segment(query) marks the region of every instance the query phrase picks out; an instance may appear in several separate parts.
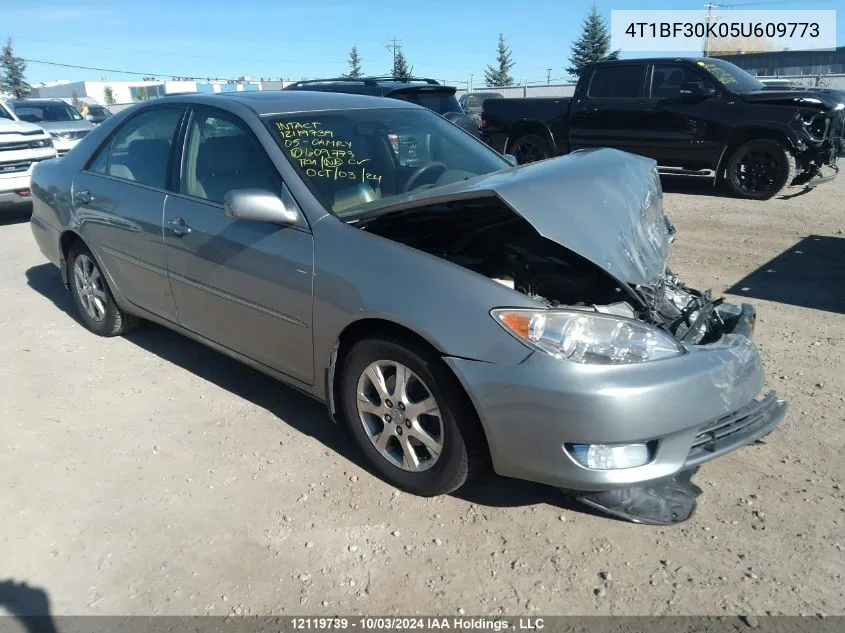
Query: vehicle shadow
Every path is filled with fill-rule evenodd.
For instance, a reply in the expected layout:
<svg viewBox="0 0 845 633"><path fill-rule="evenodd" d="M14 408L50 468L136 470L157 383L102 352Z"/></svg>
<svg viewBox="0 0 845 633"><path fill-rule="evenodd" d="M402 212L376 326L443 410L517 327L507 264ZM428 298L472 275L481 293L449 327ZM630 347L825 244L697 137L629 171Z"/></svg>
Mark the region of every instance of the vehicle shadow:
<svg viewBox="0 0 845 633"><path fill-rule="evenodd" d="M125 335L126 339L139 347L271 412L277 418L303 434L312 437L353 464L384 480L380 474L371 469L344 425L333 423L328 416L325 405L239 362L164 327L147 322ZM480 505L494 507L518 507L543 503L588 514L597 514L594 510L575 501L556 488L489 474L453 493L456 498ZM30 287L53 302L56 307L80 323L72 296L63 285L58 270L51 264L43 264L29 268L25 273Z"/></svg>
<svg viewBox="0 0 845 633"><path fill-rule="evenodd" d="M31 205L27 205L20 209L15 208L11 209L5 209L0 206L0 226L10 225L23 223L29 221L32 213Z"/></svg>
<svg viewBox="0 0 845 633"><path fill-rule="evenodd" d="M728 288L726 292L739 296L759 299L837 313L845 313L845 237L809 235Z"/></svg>
<svg viewBox="0 0 845 633"><path fill-rule="evenodd" d="M9 579L0 581L0 608L22 624L21 629L29 633L56 633L57 629L51 613L49 597L44 589L30 586L25 583Z"/></svg>

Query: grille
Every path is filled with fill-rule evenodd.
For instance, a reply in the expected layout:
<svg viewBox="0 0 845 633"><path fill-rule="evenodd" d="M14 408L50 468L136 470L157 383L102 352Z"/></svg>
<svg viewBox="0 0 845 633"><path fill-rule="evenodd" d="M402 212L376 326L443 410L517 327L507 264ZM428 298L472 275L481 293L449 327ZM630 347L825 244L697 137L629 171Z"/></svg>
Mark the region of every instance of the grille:
<svg viewBox="0 0 845 633"><path fill-rule="evenodd" d="M75 131L70 131L62 134L69 140L76 140L82 138L88 134L89 130L79 130Z"/></svg>
<svg viewBox="0 0 845 633"><path fill-rule="evenodd" d="M693 443L691 449L694 453L697 449L709 452L715 451L719 442L761 421L762 414L772 407L776 400L776 396L773 392L768 394L761 401L754 401L748 406L720 419L708 424L701 428Z"/></svg>
<svg viewBox="0 0 845 633"><path fill-rule="evenodd" d="M29 168L33 161L29 160L24 161L15 162L7 163L0 163L0 174L4 174L26 172Z"/></svg>

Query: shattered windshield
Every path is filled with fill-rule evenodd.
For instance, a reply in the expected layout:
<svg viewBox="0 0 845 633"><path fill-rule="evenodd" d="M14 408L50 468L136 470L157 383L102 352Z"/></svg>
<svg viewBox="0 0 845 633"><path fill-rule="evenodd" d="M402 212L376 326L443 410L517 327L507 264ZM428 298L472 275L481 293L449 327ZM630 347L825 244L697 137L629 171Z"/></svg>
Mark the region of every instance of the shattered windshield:
<svg viewBox="0 0 845 633"><path fill-rule="evenodd" d="M706 60L697 61L697 65L705 70L718 82L730 90L737 93L742 93L762 90L765 89L765 85L755 77L735 65L720 59L710 58Z"/></svg>
<svg viewBox="0 0 845 633"><path fill-rule="evenodd" d="M420 189L433 188L509 168L503 157L447 120L429 111L415 108L394 108L302 113L271 118L269 123L285 155L313 193L328 211L341 216L348 216L392 204Z"/></svg>

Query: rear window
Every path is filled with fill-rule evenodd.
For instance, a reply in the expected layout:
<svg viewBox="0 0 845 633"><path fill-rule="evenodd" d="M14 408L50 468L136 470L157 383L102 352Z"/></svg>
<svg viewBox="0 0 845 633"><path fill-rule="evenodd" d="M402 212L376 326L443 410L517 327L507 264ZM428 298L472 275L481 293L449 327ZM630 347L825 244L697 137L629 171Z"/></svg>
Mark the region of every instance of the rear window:
<svg viewBox="0 0 845 633"><path fill-rule="evenodd" d="M633 98L642 97L644 92L644 82L646 70L646 65L616 65L596 68L589 86L588 95L593 98Z"/></svg>
<svg viewBox="0 0 845 633"><path fill-rule="evenodd" d="M454 93L452 92L424 90L413 90L411 91L400 91L388 94L390 97L414 103L440 114L444 114L450 112L463 112Z"/></svg>

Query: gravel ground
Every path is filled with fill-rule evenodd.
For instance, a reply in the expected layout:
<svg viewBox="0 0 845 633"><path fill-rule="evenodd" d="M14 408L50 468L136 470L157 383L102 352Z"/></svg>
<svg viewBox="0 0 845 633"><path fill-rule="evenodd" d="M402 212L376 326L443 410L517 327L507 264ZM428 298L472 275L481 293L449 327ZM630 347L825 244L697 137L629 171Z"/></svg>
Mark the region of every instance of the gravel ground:
<svg viewBox="0 0 845 633"><path fill-rule="evenodd" d="M0 224L1 291L7 307L0 314L0 348L5 368L0 403L3 412L0 509L0 603L19 593L12 582L44 589L56 614L290 614L295 613L500 614L845 614L845 459L845 378L842 349L845 345L845 177L804 195L759 204L711 196L708 184L679 179L666 181L666 208L679 229L670 264L691 284L751 300L759 310L757 336L771 385L790 401L789 415L765 444L747 448L703 466L694 480L704 489L695 518L673 529L638 526L593 515L553 489L492 476L455 496L424 500L400 493L367 472L345 431L328 422L322 406L235 362L157 326L145 325L124 338L100 339L79 326L57 271L38 253L25 218L9 218Z"/></svg>

